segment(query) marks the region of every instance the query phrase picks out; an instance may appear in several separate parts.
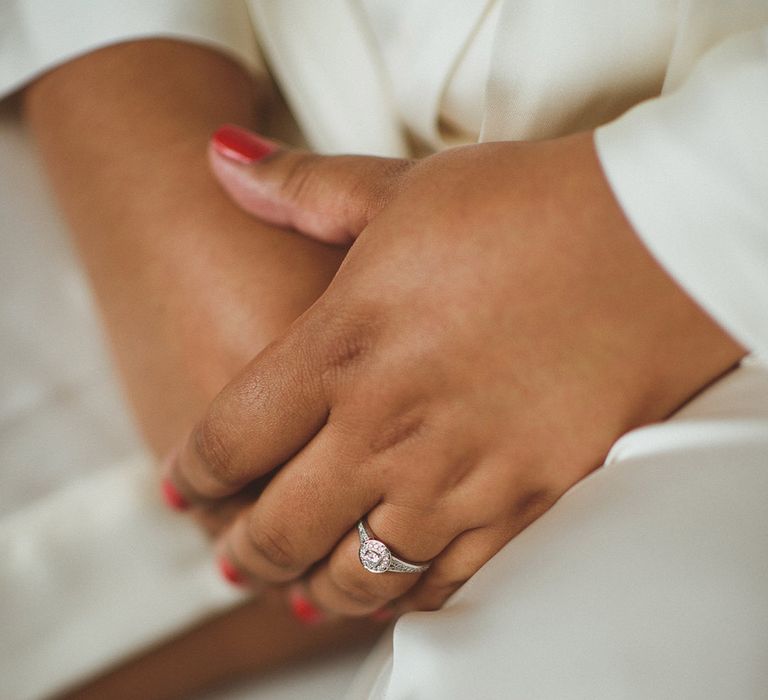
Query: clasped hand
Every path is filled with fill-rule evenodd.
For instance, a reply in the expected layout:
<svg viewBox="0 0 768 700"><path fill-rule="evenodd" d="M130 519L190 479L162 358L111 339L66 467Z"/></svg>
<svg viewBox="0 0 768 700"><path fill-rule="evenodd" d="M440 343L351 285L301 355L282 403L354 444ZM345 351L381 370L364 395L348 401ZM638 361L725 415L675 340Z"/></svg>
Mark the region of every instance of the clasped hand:
<svg viewBox="0 0 768 700"><path fill-rule="evenodd" d="M212 149L212 168L235 202L258 218L328 242L351 246L327 292L278 340L266 348L219 394L172 462L167 477L195 508L213 507L257 482L267 482L260 494L237 514L216 545L248 580L276 583L304 579L308 595L321 609L347 615L366 615L395 600L400 609L435 609L519 532L552 506L569 488L599 466L614 440L630 429L665 417L737 361L743 351L677 286L648 253L619 208L601 170L590 132L548 142L482 144L454 149L417 161L351 156L323 157L281 148L253 163L238 162ZM369 573L359 563L357 522L362 518L400 559L434 563L424 574Z"/></svg>

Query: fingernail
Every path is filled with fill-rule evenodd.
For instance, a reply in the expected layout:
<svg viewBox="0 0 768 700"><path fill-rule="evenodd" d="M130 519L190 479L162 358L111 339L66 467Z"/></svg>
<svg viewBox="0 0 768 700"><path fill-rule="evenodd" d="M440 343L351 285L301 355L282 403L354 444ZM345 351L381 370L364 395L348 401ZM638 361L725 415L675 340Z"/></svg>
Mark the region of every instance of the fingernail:
<svg viewBox="0 0 768 700"><path fill-rule="evenodd" d="M234 125L228 124L222 126L213 134L211 142L216 151L225 157L243 164L250 164L258 161L279 149L279 145L252 132Z"/></svg>
<svg viewBox="0 0 768 700"><path fill-rule="evenodd" d="M370 614L369 618L377 622L386 622L391 620L395 615L394 610L388 607L384 607Z"/></svg>
<svg viewBox="0 0 768 700"><path fill-rule="evenodd" d="M185 511L190 505L169 479L165 478L161 484L161 488L163 497L167 505L174 510L179 511Z"/></svg>
<svg viewBox="0 0 768 700"><path fill-rule="evenodd" d="M297 587L293 587L289 593L289 600L292 611L297 620L304 624L311 625L317 624L325 620L325 616L323 612L316 608Z"/></svg>
<svg viewBox="0 0 768 700"><path fill-rule="evenodd" d="M226 557L220 557L218 560L218 567L222 577L230 583L236 586L245 586L246 581L242 574L234 566Z"/></svg>

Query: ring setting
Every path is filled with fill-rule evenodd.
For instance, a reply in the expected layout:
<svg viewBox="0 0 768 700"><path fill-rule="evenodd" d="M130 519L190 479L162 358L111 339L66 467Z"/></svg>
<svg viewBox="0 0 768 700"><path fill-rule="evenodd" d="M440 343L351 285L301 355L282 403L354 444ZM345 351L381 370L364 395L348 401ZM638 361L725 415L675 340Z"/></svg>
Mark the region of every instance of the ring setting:
<svg viewBox="0 0 768 700"><path fill-rule="evenodd" d="M367 571L377 574L388 572L403 573L421 573L429 569L430 563L418 564L405 561L395 556L383 542L371 536L367 529L363 520L358 522L358 532L360 540L359 557L361 564Z"/></svg>

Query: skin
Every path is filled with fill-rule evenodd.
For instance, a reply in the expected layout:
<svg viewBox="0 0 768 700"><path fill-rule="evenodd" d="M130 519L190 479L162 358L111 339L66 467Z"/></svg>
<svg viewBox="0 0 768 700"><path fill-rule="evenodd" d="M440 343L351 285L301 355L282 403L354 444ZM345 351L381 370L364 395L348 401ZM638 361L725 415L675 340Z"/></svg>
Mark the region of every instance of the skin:
<svg viewBox="0 0 768 700"><path fill-rule="evenodd" d="M163 456L188 428L207 402L249 358L283 331L326 287L341 260L342 252L252 221L229 202L208 172L205 153L208 138L221 122L262 123L267 89L254 83L237 64L214 52L188 44L160 40L127 43L92 53L44 76L25 92L26 116L52 184L94 288L127 395L146 440L155 453Z"/></svg>
<svg viewBox="0 0 768 700"><path fill-rule="evenodd" d="M156 455L164 455L179 437L189 432L209 401L250 358L284 330L326 288L344 252L253 220L230 203L208 171L205 152L208 138L222 121L262 125L267 86L256 84L238 65L213 51L173 41L152 40L128 43L97 51L49 72L24 92L27 122L94 289L126 395L145 439ZM373 625L336 621L315 632L294 621L282 591L275 591L210 621L75 692L71 697L135 697L136 678L142 678L142 698L188 697L197 688L352 643L377 632ZM241 507L234 499L193 514L213 533Z"/></svg>
<svg viewBox="0 0 768 700"><path fill-rule="evenodd" d="M590 132L539 143L492 143L454 149L414 162L362 157L320 157L284 149L248 166L215 155L213 169L235 200L261 220L289 226L325 242L356 240L328 290L283 336L259 355L214 401L170 468L170 479L194 502L215 503L265 475L274 475L265 490L223 536L218 549L254 581L282 582L304 577L311 597L324 609L347 615L364 615L394 600L403 609L436 609L502 546L550 507L569 488L599 466L613 442L628 430L665 418L739 361L745 353L666 273L645 249L620 209L601 170ZM435 561L426 574L368 574L357 561L357 520L366 516L372 532L408 561Z"/></svg>

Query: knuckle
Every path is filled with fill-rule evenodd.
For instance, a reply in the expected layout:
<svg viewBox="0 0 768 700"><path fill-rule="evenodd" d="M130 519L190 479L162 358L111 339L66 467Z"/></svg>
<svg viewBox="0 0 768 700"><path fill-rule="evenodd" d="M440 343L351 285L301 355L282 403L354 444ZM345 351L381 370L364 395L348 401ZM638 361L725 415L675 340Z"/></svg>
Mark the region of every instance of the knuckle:
<svg viewBox="0 0 768 700"><path fill-rule="evenodd" d="M300 573L302 568L299 564L297 556L288 536L277 528L263 525L250 524L248 528L248 544L253 553L286 578L290 578Z"/></svg>
<svg viewBox="0 0 768 700"><path fill-rule="evenodd" d="M370 347L370 341L366 333L358 328L344 328L341 332L331 334L326 350L326 368L332 371L343 370L358 362Z"/></svg>
<svg viewBox="0 0 768 700"><path fill-rule="evenodd" d="M313 154L303 154L299 157L296 157L288 164L286 172L280 184L280 195L291 201L298 202L303 201L307 194L314 180L314 170L319 157Z"/></svg>
<svg viewBox="0 0 768 700"><path fill-rule="evenodd" d="M552 506L557 500L561 494L560 490L548 485L542 486L530 487L519 492L513 502L514 511L518 518L526 520L535 520Z"/></svg>
<svg viewBox="0 0 768 700"><path fill-rule="evenodd" d="M328 364L337 369L343 369L355 363L365 353L367 344L364 336L361 333L354 332L347 333L336 338L330 348L330 353L328 359Z"/></svg>
<svg viewBox="0 0 768 700"><path fill-rule="evenodd" d="M313 306L313 312L302 319L299 333L292 337L292 341L288 347L293 353L299 352L314 369L326 379L336 379L338 375L358 364L370 354L376 339L376 329L381 315L379 308L360 299L353 299L328 292Z"/></svg>
<svg viewBox="0 0 768 700"><path fill-rule="evenodd" d="M231 449L225 437L225 423L216 412L211 411L199 422L193 434L192 443L195 453L210 475L223 485L228 487L240 485Z"/></svg>
<svg viewBox="0 0 768 700"><path fill-rule="evenodd" d="M363 221L370 221L387 205L396 191L399 178L411 165L410 161L400 160L384 160L377 163L376 173L375 177L359 177L349 181L347 201L358 203L361 211Z"/></svg>
<svg viewBox="0 0 768 700"><path fill-rule="evenodd" d="M349 323L337 328L327 329L324 333L322 366L320 372L323 383L328 387L333 387L339 382L340 378L354 371L368 355L373 345L373 339L371 333L364 327L365 323Z"/></svg>
<svg viewBox="0 0 768 700"><path fill-rule="evenodd" d="M411 412L393 419L383 426L371 437L368 448L371 455L380 455L416 438L426 429L426 417L420 413Z"/></svg>
<svg viewBox="0 0 768 700"><path fill-rule="evenodd" d="M387 188L382 180L378 179L372 182L361 180L351 183L349 187L349 194L348 201L358 203L359 214L362 222L371 221L382 208L386 205L389 198L389 193Z"/></svg>

